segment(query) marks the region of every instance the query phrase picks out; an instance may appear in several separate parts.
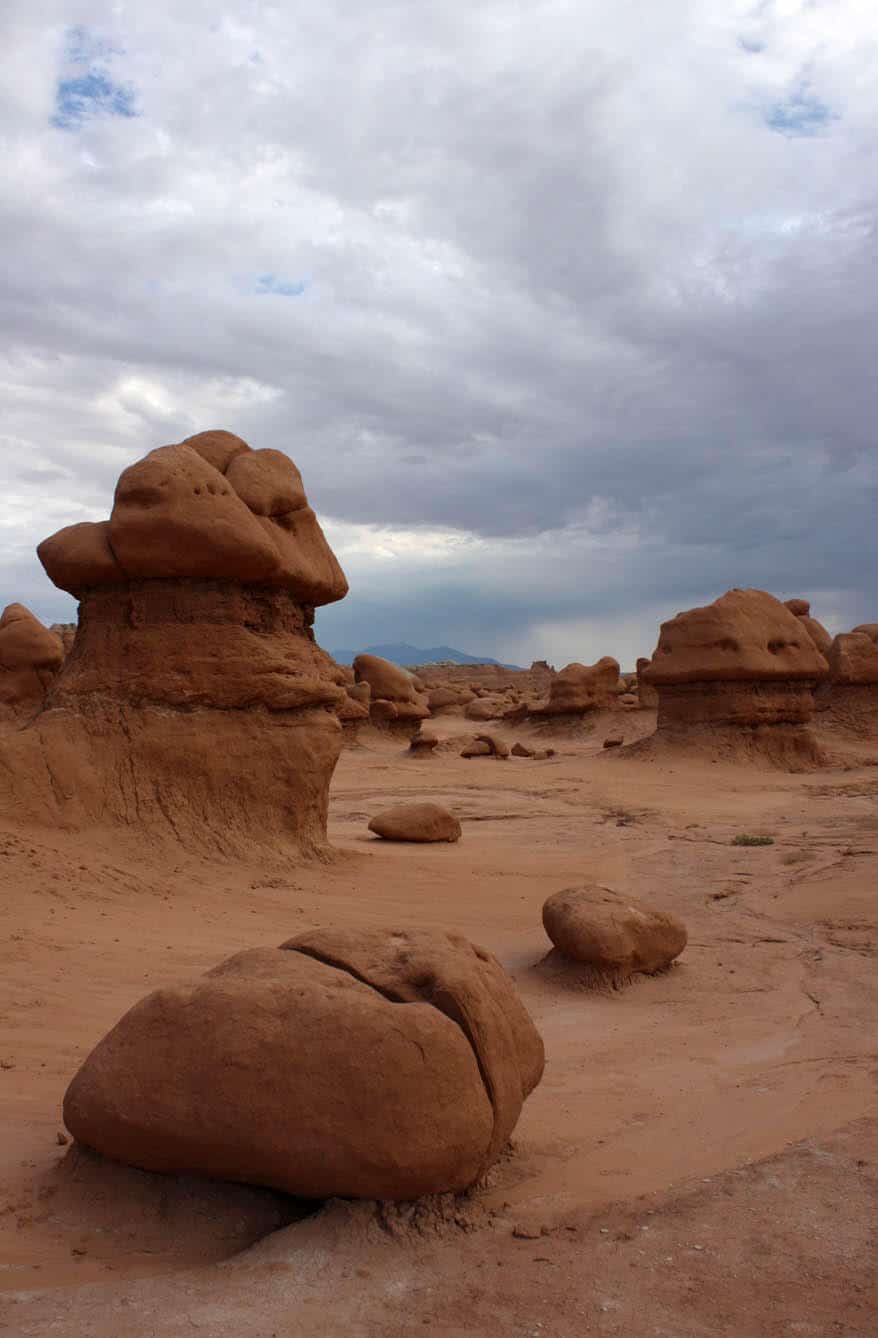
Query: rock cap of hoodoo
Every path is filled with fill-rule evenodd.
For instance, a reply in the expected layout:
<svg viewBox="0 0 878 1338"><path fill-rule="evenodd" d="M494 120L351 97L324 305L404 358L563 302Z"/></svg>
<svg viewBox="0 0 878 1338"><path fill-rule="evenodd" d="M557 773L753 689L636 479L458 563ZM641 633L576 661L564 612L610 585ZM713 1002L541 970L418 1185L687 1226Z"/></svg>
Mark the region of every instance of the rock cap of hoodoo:
<svg viewBox="0 0 878 1338"><path fill-rule="evenodd" d="M286 590L302 605L314 607L342 599L348 590L346 579L307 500L298 469L286 455L273 449L255 450L230 432L208 431L153 451L120 475L110 521L69 526L40 543L37 552L52 582L78 598L87 590L139 580L219 580Z"/></svg>
<svg viewBox="0 0 878 1338"><path fill-rule="evenodd" d="M799 617L772 595L755 589L733 589L708 606L689 610L662 624L657 648L649 664L642 671L642 680L653 686L719 681L820 681L828 675L829 665L803 627Z"/></svg>
<svg viewBox="0 0 878 1338"><path fill-rule="evenodd" d="M819 652L827 658L832 642L832 637L824 626L810 614L810 602L801 598L795 598L785 601L785 606L798 618L817 648Z"/></svg>
<svg viewBox="0 0 878 1338"><path fill-rule="evenodd" d="M300 935L277 948L245 950L186 985L158 990L133 1007L101 1041L79 1070L64 1098L64 1123L80 1142L111 1158L156 1172L203 1174L269 1186L308 1198L344 1197L411 1200L426 1194L465 1190L485 1172L505 1147L527 1095L540 1080L544 1059L541 1040L507 975L491 955L457 934L424 931L323 929Z"/></svg>
<svg viewBox="0 0 878 1338"><path fill-rule="evenodd" d="M840 634L833 640L829 654L829 661L833 685L845 686L878 684L878 645L864 630Z"/></svg>

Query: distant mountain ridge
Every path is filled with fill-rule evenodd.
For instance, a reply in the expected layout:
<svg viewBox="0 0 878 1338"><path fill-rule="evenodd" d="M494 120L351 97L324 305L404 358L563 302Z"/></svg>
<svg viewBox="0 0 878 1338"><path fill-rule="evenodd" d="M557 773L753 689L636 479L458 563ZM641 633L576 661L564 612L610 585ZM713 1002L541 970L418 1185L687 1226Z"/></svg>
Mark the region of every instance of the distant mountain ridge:
<svg viewBox="0 0 878 1338"><path fill-rule="evenodd" d="M359 650L333 650L329 652L339 664L350 665L358 654L369 654L381 657L403 667L409 667L444 661L448 661L462 665L474 665L481 664L496 665L508 669L517 669L521 666L505 664L489 656L474 656L447 646L419 648L406 643L389 643L365 647Z"/></svg>

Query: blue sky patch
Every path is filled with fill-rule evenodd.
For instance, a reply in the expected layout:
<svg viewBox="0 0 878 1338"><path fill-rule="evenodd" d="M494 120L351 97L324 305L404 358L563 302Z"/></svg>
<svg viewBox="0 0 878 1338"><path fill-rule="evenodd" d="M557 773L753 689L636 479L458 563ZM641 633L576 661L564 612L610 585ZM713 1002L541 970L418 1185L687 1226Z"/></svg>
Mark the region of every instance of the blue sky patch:
<svg viewBox="0 0 878 1338"><path fill-rule="evenodd" d="M68 67L78 67L77 72L59 78L56 89L55 110L50 123L57 128L68 130L78 130L87 119L96 116L117 116L132 118L137 115L132 88L113 79L109 71L109 60L122 53L104 39L82 26L75 26L68 31L64 61Z"/></svg>
<svg viewBox="0 0 878 1338"><path fill-rule="evenodd" d="M257 276L256 286L258 294L269 294L287 297L294 297L301 296L305 291L307 284L303 281L292 281L281 278L271 273L267 273Z"/></svg>
<svg viewBox="0 0 878 1338"><path fill-rule="evenodd" d="M785 100L769 106L765 113L765 120L770 129L787 136L802 137L812 136L825 129L832 120L837 119L837 114L833 112L828 105L803 87L798 89Z"/></svg>

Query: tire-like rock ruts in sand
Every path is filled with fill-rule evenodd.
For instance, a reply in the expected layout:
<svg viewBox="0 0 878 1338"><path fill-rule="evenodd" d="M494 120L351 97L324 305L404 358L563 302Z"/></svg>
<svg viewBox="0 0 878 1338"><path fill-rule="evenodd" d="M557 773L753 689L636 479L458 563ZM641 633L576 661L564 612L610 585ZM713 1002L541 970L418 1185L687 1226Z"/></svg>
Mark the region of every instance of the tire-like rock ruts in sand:
<svg viewBox="0 0 878 1338"><path fill-rule="evenodd" d="M69 1087L64 1104L64 1123L79 1141L113 1159L161 1173L195 1172L270 1186L312 1199L333 1196L400 1199L467 1188L492 1164L507 1142L526 1097L543 1075L543 1044L510 981L494 958L459 935L428 932L319 930L290 940L279 948L241 952L190 984L156 991L130 1010L89 1056Z"/></svg>
<svg viewBox="0 0 878 1338"><path fill-rule="evenodd" d="M369 830L382 838L395 841L424 843L439 842L457 842L462 834L459 820L442 806L430 803L399 805L377 814L369 823Z"/></svg>
<svg viewBox="0 0 878 1338"><path fill-rule="evenodd" d="M542 917L546 933L563 956L613 976L622 977L638 973L652 973L664 969L681 953L687 942L687 928L674 916L602 886L588 885L558 891L544 903Z"/></svg>

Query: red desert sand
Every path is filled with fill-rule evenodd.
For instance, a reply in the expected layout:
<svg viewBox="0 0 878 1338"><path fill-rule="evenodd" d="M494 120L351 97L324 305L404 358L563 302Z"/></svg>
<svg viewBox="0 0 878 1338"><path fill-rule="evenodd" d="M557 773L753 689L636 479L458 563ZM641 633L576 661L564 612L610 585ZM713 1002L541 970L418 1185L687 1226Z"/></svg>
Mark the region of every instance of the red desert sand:
<svg viewBox="0 0 878 1338"><path fill-rule="evenodd" d="M669 673L638 672L667 714L673 746L655 746L656 710L645 704L624 714L624 747L601 747L622 718L612 698L568 719L530 713L551 698L552 671L433 673L383 703L414 706L408 735L366 716L369 700L312 640L313 606L345 590L291 462L220 432L155 453L123 477L110 523L68 531L43 554L52 577L81 595L81 626L61 670L49 656L43 708L0 727L3 970L0 974L0 1333L16 1338L329 1338L407 1338L418 1332L464 1337L871 1338L878 1328L874 1243L878 1198L875 1019L878 1014L878 738L873 727L843 732L812 705L828 670L798 611L749 599L765 616L721 609L664 633ZM540 966L552 946L540 918L555 893L612 888L615 904L670 918L674 940L628 965L662 966L688 932L672 967L607 990ZM373 839L367 822L382 809L438 804L462 822L464 840L437 845ZM506 702L490 733L513 757L461 757L475 738L468 702ZM838 683L871 694L870 651L860 640L837 648ZM711 719L720 731L781 728L791 742L759 748L712 747ZM428 693L442 702L429 749L408 749ZM471 1188L398 1202L350 1195L419 1190L431 1184ZM682 702L695 703L697 747L680 726ZM139 1026L162 1045L120 1054ZM346 1048L345 1018L357 995L357 1035ZM300 1150L309 1180L285 1177ZM297 1025L277 1027L281 995Z"/></svg>

